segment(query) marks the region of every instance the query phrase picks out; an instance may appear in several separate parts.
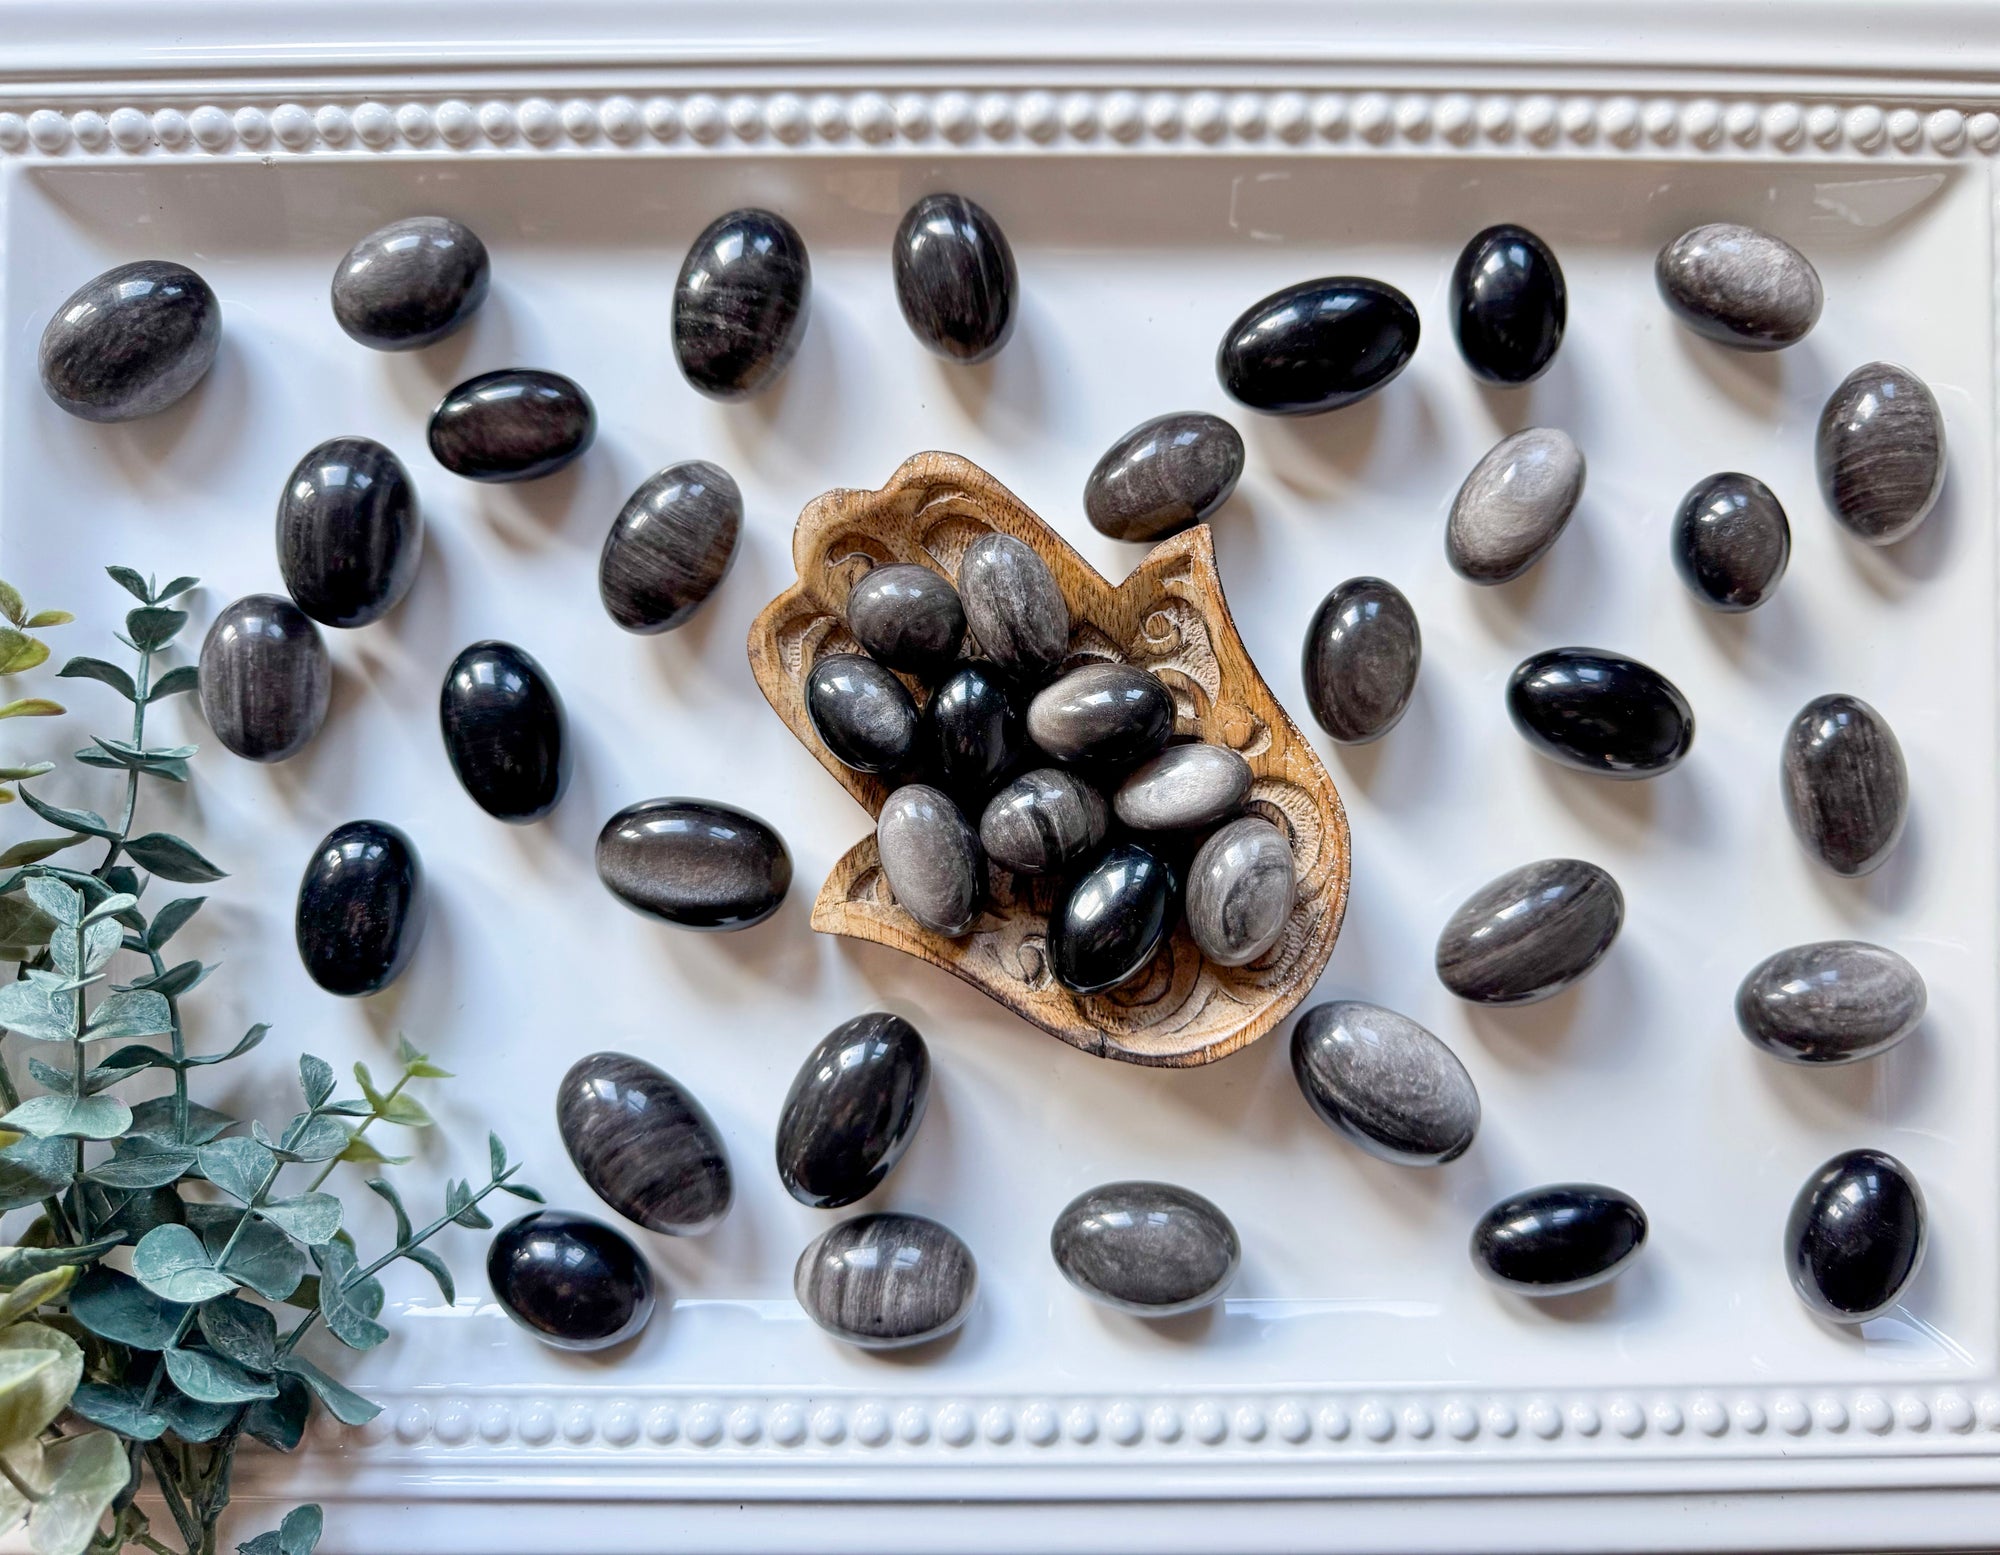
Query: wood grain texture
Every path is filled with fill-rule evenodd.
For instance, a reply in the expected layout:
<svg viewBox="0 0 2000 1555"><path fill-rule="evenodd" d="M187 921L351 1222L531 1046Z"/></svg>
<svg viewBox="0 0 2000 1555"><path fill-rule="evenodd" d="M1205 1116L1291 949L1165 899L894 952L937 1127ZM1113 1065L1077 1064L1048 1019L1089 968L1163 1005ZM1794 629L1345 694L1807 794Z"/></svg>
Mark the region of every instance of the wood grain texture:
<svg viewBox="0 0 2000 1555"><path fill-rule="evenodd" d="M872 834L848 850L821 889L811 916L814 929L900 949L962 978L1059 1040L1101 1057L1152 1066L1192 1067L1226 1057L1274 1028L1312 988L1332 951L1347 902L1350 836L1341 800L1323 765L1252 665L1224 604L1208 527L1200 524L1156 546L1121 584L1113 585L985 471L952 454L914 455L879 492L835 490L813 500L800 515L792 544L798 580L758 614L747 643L753 676L780 717L872 817L890 792L884 780L843 767L813 734L804 705L804 679L818 656L858 649L843 620L848 591L873 566L896 562L923 564L953 577L966 546L991 531L1012 535L1034 548L1050 565L1070 610L1069 664L1103 660L1141 665L1169 685L1176 705L1176 733L1230 746L1248 759L1254 775L1248 804L1282 826L1291 839L1298 872L1296 907L1277 946L1251 966L1221 969L1203 959L1182 924L1144 978L1107 994L1075 997L1055 983L1045 963L1045 923L1057 884L995 872L990 900L966 936L951 940L926 932L895 904L883 878Z"/></svg>

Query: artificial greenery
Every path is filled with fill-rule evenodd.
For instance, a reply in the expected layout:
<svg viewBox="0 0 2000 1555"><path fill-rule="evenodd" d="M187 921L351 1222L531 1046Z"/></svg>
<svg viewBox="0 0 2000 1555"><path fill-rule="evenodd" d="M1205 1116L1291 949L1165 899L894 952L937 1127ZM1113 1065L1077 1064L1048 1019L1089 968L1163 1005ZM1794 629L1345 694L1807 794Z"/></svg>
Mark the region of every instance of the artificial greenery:
<svg viewBox="0 0 2000 1555"><path fill-rule="evenodd" d="M51 766L7 768L27 808L56 830L0 854L0 901L14 913L1 936L17 963L16 981L0 986L0 1023L16 1040L1 1047L0 1212L40 1208L17 1247L0 1251L0 1519L26 1522L36 1555L125 1549L212 1555L242 1437L293 1451L316 1407L347 1424L363 1424L379 1410L308 1357L306 1343L322 1326L341 1347L364 1351L384 1342L382 1269L402 1259L424 1268L451 1302L452 1275L429 1241L447 1226L490 1227L480 1203L497 1190L539 1202L492 1135L486 1182L450 1181L439 1217L415 1226L394 1186L378 1176L366 1182L394 1214L394 1245L366 1262L343 1225L342 1201L321 1189L339 1163L396 1164L365 1131L377 1123L423 1129L433 1121L408 1086L450 1076L399 1039L400 1076L385 1090L357 1063L358 1098L336 1098L333 1067L308 1054L296 1062L302 1105L276 1132L194 1101L190 1081L260 1048L269 1028L257 1024L222 1052L197 1052L181 1006L215 968L197 959L169 961L169 944L202 906L203 896L145 902L155 884L208 884L224 876L192 843L164 831L134 832L144 781L187 783L194 746L148 744L147 711L196 685L195 669L158 664L188 620L175 603L197 580L179 577L163 587L116 566L109 575L138 599L120 635L134 666L74 657L58 673L102 683L131 707L129 735L96 738L73 759L126 775L118 818L52 804L31 787ZM321 1534L320 1508L306 1506L238 1549L252 1555L309 1555ZM57 624L58 612L27 617L15 592L0 585L0 610L20 624L0 640L0 666L25 627ZM53 862L62 850L103 848L91 869ZM22 1060L39 1093L23 1099L11 1061ZM155 1524L139 1505L142 1494L165 1507L168 1523ZM111 981L113 964L137 968L127 981Z"/></svg>

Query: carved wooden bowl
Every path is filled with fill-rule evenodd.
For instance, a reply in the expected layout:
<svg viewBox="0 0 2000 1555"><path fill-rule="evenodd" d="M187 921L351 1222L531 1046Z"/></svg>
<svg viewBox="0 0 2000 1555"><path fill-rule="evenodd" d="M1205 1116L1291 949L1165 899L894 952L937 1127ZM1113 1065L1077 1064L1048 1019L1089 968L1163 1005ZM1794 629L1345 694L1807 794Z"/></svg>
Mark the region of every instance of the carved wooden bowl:
<svg viewBox="0 0 2000 1555"><path fill-rule="evenodd" d="M1244 754L1255 774L1249 805L1290 831L1298 878L1296 905L1280 943L1255 963L1230 969L1208 963L1182 923L1144 976L1107 993L1079 998L1058 985L1048 970L1043 941L1057 883L992 869L989 902L968 934L951 940L923 928L896 905L883 875L873 834L849 849L821 888L810 919L815 930L896 947L970 983L1058 1039L1098 1056L1151 1066L1197 1066L1225 1057L1274 1028L1310 990L1328 960L1341 925L1349 883L1350 841L1344 809L1327 771L1254 668L1223 601L1209 528L1200 524L1161 543L1118 585L1104 579L1054 531L986 472L958 456L933 452L908 459L880 491L832 490L809 503L798 520L792 546L798 581L758 614L747 643L753 675L780 718L873 817L891 790L883 780L848 769L825 749L807 718L803 683L822 654L861 651L844 624L849 590L874 565L914 561L954 578L965 548L989 530L1015 536L1049 564L1071 616L1070 666L1100 658L1149 669L1171 690L1176 704L1176 735L1225 744Z"/></svg>

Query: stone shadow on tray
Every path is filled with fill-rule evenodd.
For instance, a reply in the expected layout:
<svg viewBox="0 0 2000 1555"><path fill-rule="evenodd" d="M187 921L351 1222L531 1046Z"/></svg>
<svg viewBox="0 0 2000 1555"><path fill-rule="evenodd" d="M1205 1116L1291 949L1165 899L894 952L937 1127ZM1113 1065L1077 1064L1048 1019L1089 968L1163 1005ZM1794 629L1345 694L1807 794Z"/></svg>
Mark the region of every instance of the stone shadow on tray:
<svg viewBox="0 0 2000 1555"><path fill-rule="evenodd" d="M1771 596L1753 610L1733 612L1723 611L1704 604L1683 587L1687 609L1698 617L1711 642L1739 673L1756 674L1767 664L1798 671L1810 670L1814 663L1811 627L1782 578Z"/></svg>
<svg viewBox="0 0 2000 1555"><path fill-rule="evenodd" d="M1227 1325L1223 1320L1226 1295L1192 1311L1165 1317L1149 1317L1117 1309L1090 1298L1065 1284L1064 1292L1087 1306L1107 1335L1125 1342L1159 1340L1175 1347L1224 1342ZM1240 1267L1236 1280L1242 1279Z"/></svg>
<svg viewBox="0 0 2000 1555"><path fill-rule="evenodd" d="M409 352L375 352L340 335L341 346L379 357L375 372L386 393L422 422L414 432L414 441L424 445L428 419L451 389L480 373L536 363L515 360L524 352L514 321L514 301L505 289L495 286L466 324L440 341ZM591 391L588 383L581 384L587 394Z"/></svg>
<svg viewBox="0 0 2000 1555"><path fill-rule="evenodd" d="M1564 633L1567 609L1575 599L1602 597L1607 559L1595 502L1587 485L1568 523L1546 553L1520 575L1500 584L1477 584L1450 574L1455 584L1471 592L1472 608L1492 637L1504 642L1527 634L1543 638ZM1446 515L1458 488L1444 501ZM1441 545L1445 522L1441 516L1439 529Z"/></svg>
<svg viewBox="0 0 2000 1555"><path fill-rule="evenodd" d="M229 465L256 420L251 411L252 372L243 347L225 330L214 362L207 374L180 399L158 413L122 423L81 424L94 449L110 458L130 483L143 492L153 482L180 469L198 489L204 472ZM271 500L275 506L279 487L274 480ZM33 390L19 390L44 395L38 382ZM50 412L71 420L51 404Z"/></svg>
<svg viewBox="0 0 2000 1555"><path fill-rule="evenodd" d="M1713 836L1702 807L1701 788L1687 771L1688 763L1698 759L1692 752L1676 768L1650 778L1618 779L1575 770L1531 751L1527 752L1538 778L1562 803L1566 812L1582 818L1591 829L1616 845L1632 846L1652 834L1694 846Z"/></svg>
<svg viewBox="0 0 2000 1555"><path fill-rule="evenodd" d="M1800 866L1808 871L1821 895L1840 912L1842 918L1860 927L1879 922L1881 913L1898 911L1912 904L1924 869L1929 834L1923 810L1918 806L1913 791L1902 836L1882 864L1865 876L1839 876L1800 851Z"/></svg>
<svg viewBox="0 0 2000 1555"><path fill-rule="evenodd" d="M838 452L849 436L838 362L847 354L861 359L872 349L867 341L854 338L858 333L851 315L830 303L827 289L815 288L810 303L810 314L796 355L766 388L738 401L709 401L743 465L770 474L772 453L792 455L803 466L839 465ZM732 469L728 458L716 461ZM686 384L676 365L675 374Z"/></svg>
<svg viewBox="0 0 2000 1555"><path fill-rule="evenodd" d="M1847 561L1877 595L1892 601L1905 598L1916 585L1938 578L1955 558L1953 544L1960 527L1961 483L1954 483L1948 443L1946 479L1933 508L1909 535L1888 545L1876 546L1862 541L1827 513L1827 522L1836 532Z"/></svg>
<svg viewBox="0 0 2000 1555"><path fill-rule="evenodd" d="M1630 986L1634 976L1617 943L1586 976L1554 996L1532 1004L1505 1006L1465 1003L1466 1022L1489 1054L1518 1071L1540 1071L1574 1063L1578 1044L1593 1040L1589 1033L1593 1023L1583 1018L1586 993L1616 1008L1635 998ZM1617 1024L1597 1021L1598 1042L1608 1044L1624 1040L1625 1034Z"/></svg>
<svg viewBox="0 0 2000 1555"><path fill-rule="evenodd" d="M1474 377L1475 387L1492 427L1493 442L1536 425L1575 429L1582 418L1586 403L1577 354L1559 349L1544 375L1525 384L1505 386Z"/></svg>
<svg viewBox="0 0 2000 1555"><path fill-rule="evenodd" d="M1612 1279L1591 1288L1562 1295L1535 1297L1495 1290L1516 1311L1537 1320L1568 1324L1607 1321L1631 1322L1645 1311L1661 1309L1666 1304L1663 1283L1657 1268L1658 1250L1651 1246L1658 1228L1649 1225L1647 1242Z"/></svg>
<svg viewBox="0 0 2000 1555"><path fill-rule="evenodd" d="M1039 431L1046 407L1044 362L1048 342L1052 337L1050 323L1039 303L1026 294L1018 297L1013 332L999 352L984 362L966 365L940 357L920 345L915 347L928 361L931 379L942 383L968 420L981 426L1004 420L1015 423L1020 431Z"/></svg>
<svg viewBox="0 0 2000 1555"><path fill-rule="evenodd" d="M1269 415L1233 404L1227 417L1262 458L1262 467L1297 494L1317 499L1335 497L1354 488L1385 438L1384 427L1390 398L1415 401L1414 411L1398 412L1413 415L1419 441L1430 446L1432 455L1439 440L1435 413L1415 382L1397 382L1359 402L1337 410L1306 416Z"/></svg>
<svg viewBox="0 0 2000 1555"><path fill-rule="evenodd" d="M1793 1064L1756 1048L1730 1020L1725 1037L1741 1049L1740 1061L1755 1066L1758 1084L1809 1127L1848 1131L1859 1120L1890 1124L1916 1114L1940 1075L1940 1035L1934 1015L1928 1012L1915 1030L1888 1051L1847 1064ZM1726 1040L1720 1029L1715 1040Z"/></svg>
<svg viewBox="0 0 2000 1555"><path fill-rule="evenodd" d="M1337 789L1358 791L1387 811L1400 812L1434 800L1439 781L1450 776L1444 740L1452 722L1437 709L1437 698L1450 692L1441 673L1426 677L1420 667L1413 695L1401 719L1388 733L1366 744L1340 744L1320 730L1308 711L1300 723L1313 731L1311 743L1325 755Z"/></svg>
<svg viewBox="0 0 2000 1555"><path fill-rule="evenodd" d="M1746 351L1705 339L1668 315L1662 302L1663 327L1671 328L1681 353L1740 410L1764 422L1780 421L1790 400L1823 380L1822 364L1815 359L1810 338L1778 351Z"/></svg>

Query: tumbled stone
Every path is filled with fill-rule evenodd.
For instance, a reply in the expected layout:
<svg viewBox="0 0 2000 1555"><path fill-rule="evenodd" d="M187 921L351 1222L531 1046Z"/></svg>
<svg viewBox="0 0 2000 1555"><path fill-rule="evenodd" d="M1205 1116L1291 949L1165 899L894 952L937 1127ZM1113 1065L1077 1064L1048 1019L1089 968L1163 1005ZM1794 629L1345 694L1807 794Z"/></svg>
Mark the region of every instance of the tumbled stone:
<svg viewBox="0 0 2000 1555"><path fill-rule="evenodd" d="M338 325L357 343L381 351L413 350L441 340L463 325L486 298L491 268L484 243L467 226L444 216L421 216L394 221L359 240L338 265L330 286L332 308Z"/></svg>
<svg viewBox="0 0 2000 1555"><path fill-rule="evenodd" d="M923 710L923 752L934 765L938 785L965 802L969 813L978 813L995 786L1017 766L1024 753L1023 723L1008 685L994 666L968 660L934 689Z"/></svg>
<svg viewBox="0 0 2000 1555"><path fill-rule="evenodd" d="M79 418L98 423L121 422L159 413L181 399L206 375L215 360L221 336L221 310L214 293L197 273L171 261L141 260L113 267L74 291L55 312L39 339L38 366L44 390L60 408Z"/></svg>
<svg viewBox="0 0 2000 1555"><path fill-rule="evenodd" d="M302 876L295 907L295 938L300 957L311 979L326 991L344 997L370 996L388 986L406 969L420 939L425 919L424 873L415 847L400 829L376 820L355 820L336 827L318 844Z"/></svg>
<svg viewBox="0 0 2000 1555"><path fill-rule="evenodd" d="M1844 1064L1875 1056L1906 1038L1924 1018L1928 993L1922 976L1908 960L1889 949L1859 941L1839 940L1802 944L1779 951L1755 966L1738 987L1735 1004L1738 1025L1754 1044L1782 1060L1805 1064Z"/></svg>
<svg viewBox="0 0 2000 1555"><path fill-rule="evenodd" d="M429 421L428 442L433 455L448 471L468 479L491 483L526 481L551 475L582 455L595 439L595 408L580 386L561 374L533 369L504 369L468 379L446 394Z"/></svg>
<svg viewBox="0 0 2000 1555"><path fill-rule="evenodd" d="M1139 831L1172 831L1208 826L1235 814L1248 796L1253 779L1252 768L1240 753L1226 746L1198 742L1171 746L1129 773L1113 794L1113 808L1120 822Z"/></svg>
<svg viewBox="0 0 2000 1555"><path fill-rule="evenodd" d="M1501 224L1486 228L1468 241L1451 274L1448 302L1461 355L1476 376L1505 387L1529 383L1547 370L1562 340L1566 322L1566 283L1555 255L1537 235L1517 225Z"/></svg>
<svg viewBox="0 0 2000 1555"><path fill-rule="evenodd" d="M1816 470L1820 489L1835 517L1852 533L1869 544L1886 545L1906 537L1929 515L1941 491L1946 474L1946 442L1943 416L1929 388L1908 369L1875 361L1856 369L1833 391L1822 410L1816 437Z"/></svg>
<svg viewBox="0 0 2000 1555"><path fill-rule="evenodd" d="M1220 828L1202 844L1189 867L1186 888L1186 918L1194 940L1208 960L1223 967L1252 963L1280 941L1296 900L1294 866L1290 842L1283 830L1261 816L1244 816Z"/></svg>
<svg viewBox="0 0 2000 1555"><path fill-rule="evenodd" d="M1027 728L1033 742L1057 761L1112 765L1135 762L1158 753L1173 732L1175 710L1172 695L1158 678L1141 668L1100 660L1079 667L1041 690L1028 705Z"/></svg>
<svg viewBox="0 0 2000 1555"><path fill-rule="evenodd" d="M1202 412L1177 412L1153 418L1128 431L1098 461L1084 487L1084 510L1093 528L1114 539L1143 542L1162 539L1210 518L1232 494L1245 467L1245 446L1235 428L1221 418Z"/></svg>
<svg viewBox="0 0 2000 1555"><path fill-rule="evenodd" d="M1514 669L1506 689L1507 708L1514 725L1536 752L1574 770L1617 779L1647 779L1673 769L1690 749L1695 731L1694 714L1685 697L1671 682L1650 667L1622 656L1590 648L1556 648L1530 656Z"/></svg>
<svg viewBox="0 0 2000 1555"><path fill-rule="evenodd" d="M1422 656L1421 630L1413 609L1401 591L1378 577L1356 577L1337 585L1323 600L1308 625L1302 659L1302 673L1307 701L1319 725L1340 744L1363 744L1383 737L1400 721L1413 694Z"/></svg>
<svg viewBox="0 0 2000 1555"><path fill-rule="evenodd" d="M1481 1117L1480 1099L1470 1076L1451 1049L1423 1026L1391 1010L1359 1001L1333 1001L1307 1009L1294 1026L1291 1045L1292 1070L1302 1093L1320 1119L1372 1156L1401 1165L1438 1165L1457 1159L1472 1145Z"/></svg>
<svg viewBox="0 0 2000 1555"><path fill-rule="evenodd" d="M1617 1190L1593 1184L1560 1184L1536 1189L1504 1200L1485 1213L1473 1231L1470 1248L1475 1267L1496 1285L1517 1294L1534 1297L1558 1296L1595 1287L1615 1277L1643 1247L1648 1231L1647 1218L1635 1199Z"/></svg>
<svg viewBox="0 0 2000 1555"><path fill-rule="evenodd" d="M930 1066L926 1048L916 1028L895 1014L873 1012L847 1021L823 1038L808 1055L794 1079L780 1110L775 1151L779 1176L792 1197L809 1206L833 1209L854 1203L873 1191L901 1160L921 1124L928 1097Z"/></svg>
<svg viewBox="0 0 2000 1555"><path fill-rule="evenodd" d="M849 629L867 652L889 668L932 679L954 666L966 628L966 616L957 591L943 575L918 564L890 564L874 567L853 586L845 609Z"/></svg>
<svg viewBox="0 0 2000 1555"><path fill-rule="evenodd" d="M1328 277L1289 286L1251 306L1227 329L1217 354L1217 373L1227 393L1250 408L1272 414L1299 415L1325 412L1357 402L1385 386L1407 365L1417 346L1421 327L1416 309L1402 292L1384 283L1362 277Z"/></svg>
<svg viewBox="0 0 2000 1555"><path fill-rule="evenodd" d="M674 292L672 328L675 356L690 385L713 399L732 400L754 395L774 381L795 356L803 338L810 309L811 277L807 249L797 230L781 216L763 209L738 209L716 219L696 238L679 272Z"/></svg>
<svg viewBox="0 0 2000 1555"><path fill-rule="evenodd" d="M562 1210L540 1208L499 1229L490 1243L486 1263L489 1284L502 1309L526 1330L555 1347L582 1352L620 1344L642 1330L655 1309L654 1282L650 1268L631 1241L613 1227L590 1218Z"/></svg>
<svg viewBox="0 0 2000 1555"><path fill-rule="evenodd" d="M1856 1148L1833 1157L1809 1178L1795 1199L1786 1224L1786 1258L1793 1288L1814 1314L1837 1323L1862 1323L1893 1308L1921 1266L1927 1244L1927 1214L1923 1193L1907 1166L1883 1151Z"/></svg>
<svg viewBox="0 0 2000 1555"><path fill-rule="evenodd" d="M1569 522L1582 493L1586 472L1585 459L1568 432L1535 426L1505 437L1475 464L1454 498L1446 530L1446 557L1459 575L1478 584L1497 585L1522 575L1552 547Z"/></svg>
<svg viewBox="0 0 2000 1555"><path fill-rule="evenodd" d="M1746 611L1760 605L1774 590L1788 565L1791 543L1788 519L1776 496L1760 481L1739 472L1722 472L1699 481L1682 500L1672 532L1671 555L1682 581L1706 604L1726 612Z"/></svg>
<svg viewBox="0 0 2000 1555"><path fill-rule="evenodd" d="M1107 991L1138 977L1149 966L1174 926L1177 886L1172 870L1162 858L1137 842L1115 842L1075 875L1050 913L1046 946L1050 972L1063 987L1081 996Z"/></svg>
<svg viewBox="0 0 2000 1555"><path fill-rule="evenodd" d="M977 1267L968 1247L946 1227L925 1217L884 1212L859 1216L833 1227L805 1249L795 1269L794 1290L799 1303L813 1321L832 1336L864 1348L885 1349L917 1344L944 1336L960 1326L971 1311L977 1287Z"/></svg>
<svg viewBox="0 0 2000 1555"><path fill-rule="evenodd" d="M816 660L806 678L805 705L812 727L835 758L857 771L880 774L902 770L910 763L917 745L920 714L905 685L888 669L862 654L831 654Z"/></svg>
<svg viewBox="0 0 2000 1555"><path fill-rule="evenodd" d="M1732 223L1713 223L1695 227L1664 247L1656 259L1655 273L1658 290L1671 311L1696 334L1725 345L1749 351L1770 351L1794 344L1811 330L1821 313L1824 293L1816 270L1803 254L1779 238L1754 228Z"/></svg>
<svg viewBox="0 0 2000 1555"><path fill-rule="evenodd" d="M967 624L983 655L1023 682L1038 683L1059 669L1067 653L1070 625L1068 608L1048 566L1030 546L1011 536L991 531L968 546L960 562L957 584Z"/></svg>
<svg viewBox="0 0 2000 1555"><path fill-rule="evenodd" d="M304 456L288 478L276 512L277 561L288 592L305 613L328 627L353 628L378 620L404 598L415 580L422 554L422 520L415 490L401 461L387 447L364 437L340 437L323 442Z"/></svg>
<svg viewBox="0 0 2000 1555"><path fill-rule="evenodd" d="M1060 1213L1051 1232L1051 1252L1060 1271L1076 1289L1107 1306L1143 1317L1163 1318L1199 1309L1222 1297L1241 1262L1241 1244L1233 1225L1216 1205L1192 1191L1162 1182L1122 1181L1105 1184L1079 1195Z"/></svg>
<svg viewBox="0 0 2000 1555"><path fill-rule="evenodd" d="M718 1130L696 1098L675 1080L650 1063L620 1052L599 1052L578 1060L559 1082L555 1117L562 1143L587 1186L613 1211L650 1231L675 1236L698 1236L714 1228L727 1214L733 1199L732 1173Z"/></svg>
<svg viewBox="0 0 2000 1555"><path fill-rule="evenodd" d="M630 805L609 819L596 841L595 862L599 877L611 893L636 911L687 928L725 931L746 928L767 919L782 904L792 879L792 860L780 835L759 817L718 801L684 798L657 798Z"/></svg>
<svg viewBox="0 0 2000 1555"><path fill-rule="evenodd" d="M876 835L882 870L896 901L920 925L944 936L955 937L969 931L984 900L986 884L985 860L977 837L954 802L936 787L910 783L893 791L878 814Z"/></svg>
<svg viewBox="0 0 2000 1555"><path fill-rule="evenodd" d="M1440 932L1434 960L1440 980L1458 997L1486 1005L1519 1005L1550 998L1589 973L1610 949L1624 921L1624 899L1614 879L1600 867L1582 860L1557 858L1523 865L1495 879L1460 906Z"/></svg>
<svg viewBox="0 0 2000 1555"><path fill-rule="evenodd" d="M1850 877L1868 874L1880 866L1900 841L1908 814L1909 782L1904 757L1893 730L1879 712L1856 696L1832 693L1811 700L1791 722L1782 752L1781 781L1786 810L1795 834L1810 856L1835 873Z"/></svg>
<svg viewBox="0 0 2000 1555"><path fill-rule="evenodd" d="M607 535L599 561L599 596L609 616L628 632L653 635L682 625L709 597L728 574L736 557L744 507L738 485L726 471L708 461L690 460L665 468L644 481L626 502Z"/></svg>
<svg viewBox="0 0 2000 1555"><path fill-rule="evenodd" d="M991 860L1019 874L1039 874L1060 870L1099 847L1108 827L1108 811L1102 796L1092 784L1060 768L1044 767L1023 774L994 795L983 812L979 828L980 843Z"/></svg>
<svg viewBox="0 0 2000 1555"><path fill-rule="evenodd" d="M487 640L471 644L456 657L446 675L440 698L440 721L444 745L454 771L469 796L491 816L511 823L527 824L551 812L561 798L572 770L563 704L542 666L527 651L506 642Z"/></svg>
<svg viewBox="0 0 2000 1555"><path fill-rule="evenodd" d="M967 364L986 361L1004 347L1014 324L1018 277L1014 255L1002 229L987 211L965 196L936 192L917 201L903 217L892 243L892 270L899 306L913 334L936 355Z"/></svg>
<svg viewBox="0 0 2000 1555"><path fill-rule="evenodd" d="M217 615L205 637L199 657L198 686L203 715L220 742L237 756L261 762L280 762L296 754L319 732L329 707L332 677L331 659L316 626L289 598L257 593L235 601Z"/></svg>

